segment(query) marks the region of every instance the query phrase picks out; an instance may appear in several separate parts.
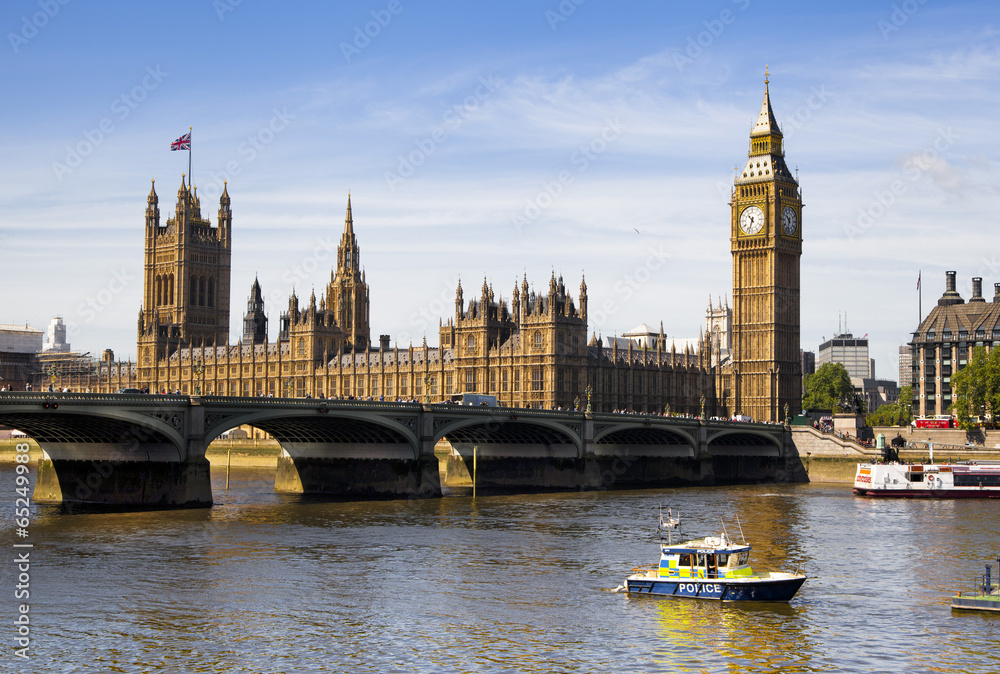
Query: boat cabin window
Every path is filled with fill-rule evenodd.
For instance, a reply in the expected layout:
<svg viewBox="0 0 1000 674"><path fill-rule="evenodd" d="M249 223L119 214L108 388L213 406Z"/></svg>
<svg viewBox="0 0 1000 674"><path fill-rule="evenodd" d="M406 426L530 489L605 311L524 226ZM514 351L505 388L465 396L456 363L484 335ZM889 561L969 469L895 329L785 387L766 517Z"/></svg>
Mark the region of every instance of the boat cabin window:
<svg viewBox="0 0 1000 674"><path fill-rule="evenodd" d="M691 567L691 559L692 555L689 553L681 553L679 556L679 566L684 567Z"/></svg>
<svg viewBox="0 0 1000 674"><path fill-rule="evenodd" d="M738 554L738 564L742 566L748 564L749 555L749 551L745 551Z"/></svg>
<svg viewBox="0 0 1000 674"><path fill-rule="evenodd" d="M729 557L728 553L720 553L717 555L718 563L719 567L727 566Z"/></svg>

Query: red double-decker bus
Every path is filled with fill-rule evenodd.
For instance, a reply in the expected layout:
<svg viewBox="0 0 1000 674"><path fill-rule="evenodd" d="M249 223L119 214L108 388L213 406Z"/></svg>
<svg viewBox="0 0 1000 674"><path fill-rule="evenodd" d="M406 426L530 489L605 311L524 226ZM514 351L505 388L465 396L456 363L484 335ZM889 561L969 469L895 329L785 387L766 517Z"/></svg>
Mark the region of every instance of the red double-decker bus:
<svg viewBox="0 0 1000 674"><path fill-rule="evenodd" d="M922 417L915 419L915 424L916 428L927 428L944 429L956 427L956 421L954 417L949 415L936 415L938 416Z"/></svg>

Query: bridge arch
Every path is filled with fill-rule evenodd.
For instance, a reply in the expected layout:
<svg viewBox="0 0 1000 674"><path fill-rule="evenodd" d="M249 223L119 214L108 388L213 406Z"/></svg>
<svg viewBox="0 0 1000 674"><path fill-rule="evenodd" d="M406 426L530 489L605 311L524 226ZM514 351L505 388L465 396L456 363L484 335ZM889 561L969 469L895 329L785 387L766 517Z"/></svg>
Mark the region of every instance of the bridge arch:
<svg viewBox="0 0 1000 674"><path fill-rule="evenodd" d="M80 445L103 448L102 457L122 460L150 459L151 448L156 448L157 460L183 461L186 457L187 444L183 435L183 422L180 414L167 411L159 416L119 408L90 406L66 406L46 409L37 403L5 407L0 416L0 423L25 432L52 458L75 458L73 449ZM98 455L91 451L88 458Z"/></svg>
<svg viewBox="0 0 1000 674"><path fill-rule="evenodd" d="M715 455L740 455L779 456L781 452L781 442L780 431L774 432L741 428L727 428L710 435L707 441L707 448L709 453Z"/></svg>
<svg viewBox="0 0 1000 674"><path fill-rule="evenodd" d="M612 425L595 431L594 438L594 444L618 444L627 443L643 445L663 444L668 445L687 445L693 449L697 447L697 440L688 430L678 427L667 427L661 424L631 422Z"/></svg>
<svg viewBox="0 0 1000 674"><path fill-rule="evenodd" d="M280 444L350 444L407 445L413 453L413 459L419 455L420 447L416 418L403 420L395 419L373 412L339 410L318 406L291 409L287 408L239 413L221 419L206 429L205 441L206 445L225 432L242 425L251 425L268 433L277 439Z"/></svg>
<svg viewBox="0 0 1000 674"><path fill-rule="evenodd" d="M582 456L583 442L580 433L557 421L533 417L523 418L515 412L505 414L492 413L488 416L449 420L434 431L433 442L446 438L454 445L512 445L553 447L559 445L571 445L577 457Z"/></svg>

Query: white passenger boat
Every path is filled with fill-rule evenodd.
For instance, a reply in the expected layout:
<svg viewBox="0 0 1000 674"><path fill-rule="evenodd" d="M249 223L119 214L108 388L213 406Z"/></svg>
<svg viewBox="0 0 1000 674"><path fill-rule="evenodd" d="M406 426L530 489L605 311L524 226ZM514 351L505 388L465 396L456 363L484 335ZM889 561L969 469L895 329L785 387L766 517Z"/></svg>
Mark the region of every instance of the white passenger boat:
<svg viewBox="0 0 1000 674"><path fill-rule="evenodd" d="M980 461L969 461L943 464L929 463L925 464L903 463L858 463L853 490L855 494L874 497L974 498L1000 498L1000 462Z"/></svg>

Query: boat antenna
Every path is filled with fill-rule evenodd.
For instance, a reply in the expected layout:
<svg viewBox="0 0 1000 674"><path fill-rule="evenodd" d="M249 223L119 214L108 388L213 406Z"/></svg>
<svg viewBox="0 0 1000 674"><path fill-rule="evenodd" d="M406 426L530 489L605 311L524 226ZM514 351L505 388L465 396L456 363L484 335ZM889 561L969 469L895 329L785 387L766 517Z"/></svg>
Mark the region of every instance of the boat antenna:
<svg viewBox="0 0 1000 674"><path fill-rule="evenodd" d="M737 514L736 519L740 532L741 538L745 546L746 542L745 536L743 532L741 523L738 515Z"/></svg>
<svg viewBox="0 0 1000 674"><path fill-rule="evenodd" d="M720 519L722 526L723 531L723 535L726 540L731 540L728 534L724 519L720 518Z"/></svg>
<svg viewBox="0 0 1000 674"><path fill-rule="evenodd" d="M666 530L667 534L668 544L672 544L672 533L674 528L679 528L680 524L680 515L678 511L677 517L673 516L672 509L668 509L668 515L665 521L662 515L662 504L660 510L658 530L662 541L663 531Z"/></svg>

